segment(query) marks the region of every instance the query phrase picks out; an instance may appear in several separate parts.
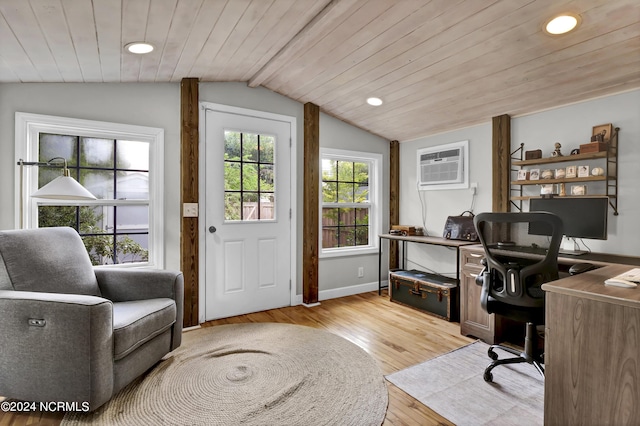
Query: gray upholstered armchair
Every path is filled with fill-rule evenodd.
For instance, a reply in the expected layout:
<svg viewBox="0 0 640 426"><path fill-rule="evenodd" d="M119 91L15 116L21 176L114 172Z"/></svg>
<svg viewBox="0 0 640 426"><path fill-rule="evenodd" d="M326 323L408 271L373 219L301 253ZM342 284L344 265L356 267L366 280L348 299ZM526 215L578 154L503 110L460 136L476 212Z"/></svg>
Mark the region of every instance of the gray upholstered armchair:
<svg viewBox="0 0 640 426"><path fill-rule="evenodd" d="M80 236L72 228L42 228L31 230L0 231L0 396L30 401L65 401L89 402L91 410L98 408L117 392L181 344L183 300L183 277L182 272L126 268L93 268Z"/></svg>

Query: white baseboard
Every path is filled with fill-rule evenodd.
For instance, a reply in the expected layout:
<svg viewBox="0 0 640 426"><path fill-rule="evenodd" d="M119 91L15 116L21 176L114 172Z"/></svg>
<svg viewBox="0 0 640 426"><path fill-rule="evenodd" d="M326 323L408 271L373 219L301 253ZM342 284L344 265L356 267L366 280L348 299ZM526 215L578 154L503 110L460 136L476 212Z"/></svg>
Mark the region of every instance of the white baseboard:
<svg viewBox="0 0 640 426"><path fill-rule="evenodd" d="M338 288L319 291L318 298L319 301L326 300L348 296L367 292L376 291L378 290L378 281L374 282ZM303 295L296 295L295 301L294 305L298 305L303 304ZM383 287L387 285L387 281L383 281L382 284Z"/></svg>

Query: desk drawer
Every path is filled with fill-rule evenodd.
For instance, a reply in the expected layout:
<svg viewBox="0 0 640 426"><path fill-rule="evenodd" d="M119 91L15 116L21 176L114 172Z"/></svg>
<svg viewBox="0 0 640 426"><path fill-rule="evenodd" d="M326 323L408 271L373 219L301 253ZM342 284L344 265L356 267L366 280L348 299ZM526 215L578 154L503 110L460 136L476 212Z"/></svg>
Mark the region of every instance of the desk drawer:
<svg viewBox="0 0 640 426"><path fill-rule="evenodd" d="M461 264L463 268L468 265L473 266L482 267L481 261L484 257L484 253L478 252L464 251L464 249L461 253Z"/></svg>

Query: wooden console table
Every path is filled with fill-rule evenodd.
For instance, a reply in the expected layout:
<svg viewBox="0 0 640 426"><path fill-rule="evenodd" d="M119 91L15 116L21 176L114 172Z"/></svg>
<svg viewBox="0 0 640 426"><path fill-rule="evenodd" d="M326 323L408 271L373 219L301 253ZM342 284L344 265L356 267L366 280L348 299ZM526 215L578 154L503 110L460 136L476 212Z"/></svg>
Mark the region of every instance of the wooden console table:
<svg viewBox="0 0 640 426"><path fill-rule="evenodd" d="M382 272L382 240L384 239L398 241L402 241L402 253L401 260L402 268L406 270L406 257L407 243L415 243L447 247L456 249L456 279L459 285L460 281L460 247L468 245L477 244L477 242L473 242L458 240L451 240L439 237L421 236L406 236L386 234L379 234L379 295L381 294L382 286L382 280L381 276Z"/></svg>
<svg viewBox="0 0 640 426"><path fill-rule="evenodd" d="M541 285L546 292L545 351L545 382L544 425L621 425L636 424L640 418L640 407L637 403L640 391L640 288L623 288L604 286L603 281L638 266L616 264Z"/></svg>

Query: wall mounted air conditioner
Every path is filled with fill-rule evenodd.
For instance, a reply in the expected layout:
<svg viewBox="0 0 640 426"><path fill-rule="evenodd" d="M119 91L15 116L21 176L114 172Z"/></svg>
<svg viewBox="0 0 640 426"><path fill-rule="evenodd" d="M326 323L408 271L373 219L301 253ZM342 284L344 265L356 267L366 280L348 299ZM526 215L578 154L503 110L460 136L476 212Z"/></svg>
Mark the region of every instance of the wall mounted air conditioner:
<svg viewBox="0 0 640 426"><path fill-rule="evenodd" d="M420 190L462 189L469 188L469 167L468 140L448 144L425 148L417 150L417 166L418 186Z"/></svg>

